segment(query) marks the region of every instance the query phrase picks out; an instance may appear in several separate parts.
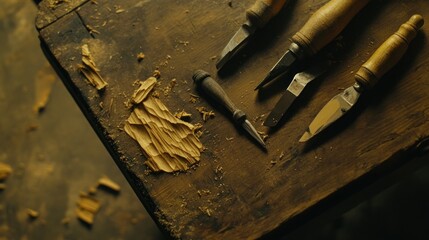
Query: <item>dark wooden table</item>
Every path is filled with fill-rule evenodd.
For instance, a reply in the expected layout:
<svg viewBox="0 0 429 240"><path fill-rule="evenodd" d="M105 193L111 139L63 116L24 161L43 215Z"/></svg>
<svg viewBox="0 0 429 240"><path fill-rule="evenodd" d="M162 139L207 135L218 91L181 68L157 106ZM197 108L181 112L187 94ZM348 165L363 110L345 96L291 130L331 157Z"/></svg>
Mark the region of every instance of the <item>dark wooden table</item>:
<svg viewBox="0 0 429 240"><path fill-rule="evenodd" d="M375 88L367 93L353 111L310 144L300 144L298 140L312 119L329 99L353 83L353 74L378 46L414 13L425 14L429 12L429 2L425 0L374 0L355 18L337 39L319 55L336 61L324 77L310 86L281 123L279 128L269 131L261 125L263 118L272 108L287 85L286 77L260 92L253 92L254 88L289 45L288 38L304 24L310 15L327 1L323 0L291 0L288 6L250 44L225 70L216 76L215 59L229 39L245 20L244 12L254 1L194 0L134 0L106 1L71 0L54 5L46 0L40 3L40 12L36 20L43 48L72 95L142 202L161 228L173 237L184 238L234 239L266 237L289 232L295 224L335 205L344 198L417 158L427 159L429 132L429 46L427 42L428 24L423 27L398 65L384 77ZM204 123L204 133L200 138L206 149L199 164L189 171L177 174L149 173L140 146L122 130L130 111L124 104L131 96L135 88L133 81L147 79L157 67L161 73L161 90L175 77L177 84L167 96L160 97L172 112L183 109L193 114L192 123L203 121L195 108L201 106L214 110L217 116ZM191 77L194 70L201 68L209 71L216 77L235 103L249 115L251 121L259 130L268 132L267 152L262 151L239 129L233 125L225 112L201 98L195 103L189 103L190 94L199 94L193 86ZM88 44L101 74L109 84L104 92L100 93L86 82L76 66L81 62L81 48L82 44ZM140 52L145 53L145 60L138 62L136 56Z"/></svg>

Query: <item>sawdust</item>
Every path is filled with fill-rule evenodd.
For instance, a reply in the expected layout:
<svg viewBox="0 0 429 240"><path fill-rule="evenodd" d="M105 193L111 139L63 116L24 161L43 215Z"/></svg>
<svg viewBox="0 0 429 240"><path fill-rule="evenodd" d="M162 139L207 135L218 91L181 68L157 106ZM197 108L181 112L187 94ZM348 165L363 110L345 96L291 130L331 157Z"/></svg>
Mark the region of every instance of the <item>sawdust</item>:
<svg viewBox="0 0 429 240"><path fill-rule="evenodd" d="M159 99L145 94L147 96L139 104L135 106L134 110L126 121L124 129L127 134L138 142L148 159L145 163L154 171L158 171L171 172L188 170L190 166L194 164L200 160L200 154L203 149L202 145L198 138L194 134L195 130L195 126L189 123L183 121L175 117ZM150 90L140 89L145 92Z"/></svg>
<svg viewBox="0 0 429 240"><path fill-rule="evenodd" d="M33 112L38 113L44 110L48 102L52 89L53 85L55 82L57 78L49 64L45 64L45 66L37 72L35 79L35 101L33 107Z"/></svg>
<svg viewBox="0 0 429 240"><path fill-rule="evenodd" d="M100 71L96 66L95 62L93 60L87 44L85 44L81 46L82 52L82 64L79 64L78 67L81 73L82 73L92 86L94 86L97 90L101 90L103 89L108 85L101 76L99 72L101 72Z"/></svg>

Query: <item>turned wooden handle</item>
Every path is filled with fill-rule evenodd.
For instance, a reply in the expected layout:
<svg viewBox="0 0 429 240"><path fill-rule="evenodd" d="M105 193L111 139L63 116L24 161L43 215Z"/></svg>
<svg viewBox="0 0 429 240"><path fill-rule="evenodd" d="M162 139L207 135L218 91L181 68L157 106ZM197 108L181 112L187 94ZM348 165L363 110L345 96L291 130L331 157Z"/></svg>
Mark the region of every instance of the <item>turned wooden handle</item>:
<svg viewBox="0 0 429 240"><path fill-rule="evenodd" d="M306 54L310 56L315 54L322 48L332 41L345 27L351 20L370 0L331 0L314 13L302 28L292 37L292 41L300 46Z"/></svg>
<svg viewBox="0 0 429 240"><path fill-rule="evenodd" d="M257 0L246 12L247 19L251 22L250 23L258 27L262 27L273 17L278 14L287 1L288 0Z"/></svg>
<svg viewBox="0 0 429 240"><path fill-rule="evenodd" d="M355 76L355 80L362 85L366 87L370 87L374 85L380 77L392 68L400 59L406 51L410 43L415 37L418 30L424 25L424 21L421 15L413 15L408 21L400 26L399 30L387 39L359 69Z"/></svg>

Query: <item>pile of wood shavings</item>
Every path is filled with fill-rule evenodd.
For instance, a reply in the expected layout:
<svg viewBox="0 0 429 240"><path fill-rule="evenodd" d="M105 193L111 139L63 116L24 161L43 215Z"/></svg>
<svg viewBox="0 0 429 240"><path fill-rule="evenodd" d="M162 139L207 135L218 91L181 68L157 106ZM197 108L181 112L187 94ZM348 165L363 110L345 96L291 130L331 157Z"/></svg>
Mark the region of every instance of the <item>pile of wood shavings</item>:
<svg viewBox="0 0 429 240"><path fill-rule="evenodd" d="M133 96L146 96L143 98L133 98L132 101L135 105L134 109L129 118L126 120L124 129L126 133L138 142L148 159L145 163L154 171L158 171L171 172L188 170L190 166L194 164L200 160L200 156L203 146L195 134L195 126L176 118L159 99L149 94L152 90L156 83L153 79L161 74L157 71L154 77L149 79L141 83L140 87L136 90Z"/></svg>

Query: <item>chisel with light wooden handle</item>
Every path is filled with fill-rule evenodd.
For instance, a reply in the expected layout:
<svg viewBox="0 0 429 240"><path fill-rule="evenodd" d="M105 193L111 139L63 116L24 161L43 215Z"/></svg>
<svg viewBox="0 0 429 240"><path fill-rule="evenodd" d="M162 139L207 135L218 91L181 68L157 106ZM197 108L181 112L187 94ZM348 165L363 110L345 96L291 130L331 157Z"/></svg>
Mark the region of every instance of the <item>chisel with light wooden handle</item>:
<svg viewBox="0 0 429 240"><path fill-rule="evenodd" d="M388 71L399 61L406 51L410 42L414 39L417 34L417 31L423 26L424 21L421 15L413 15L407 22L401 25L398 31L397 31L384 42L360 68L354 77L356 81L354 85L346 89L328 102L317 115L299 141L304 142L310 139L337 120L353 107L358 100L362 92L366 89L371 87Z"/></svg>
<svg viewBox="0 0 429 240"><path fill-rule="evenodd" d="M346 26L351 20L370 0L331 0L314 13L306 23L291 39L291 44L286 52L274 66L267 75L264 80L259 83L255 90L264 86L264 85L285 73L298 61L312 56L338 36L338 35Z"/></svg>
<svg viewBox="0 0 429 240"><path fill-rule="evenodd" d="M246 12L247 21L244 23L231 39L221 53L221 55L216 65L217 69L221 69L247 42L257 29L264 27L273 17L277 15L285 4L286 4L287 0L257 0Z"/></svg>

